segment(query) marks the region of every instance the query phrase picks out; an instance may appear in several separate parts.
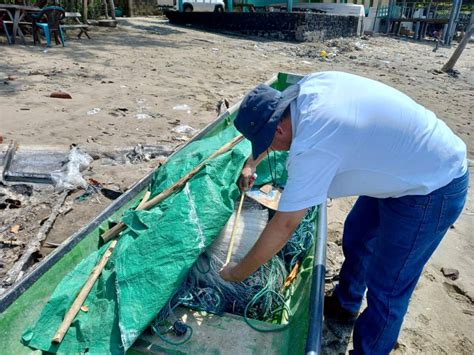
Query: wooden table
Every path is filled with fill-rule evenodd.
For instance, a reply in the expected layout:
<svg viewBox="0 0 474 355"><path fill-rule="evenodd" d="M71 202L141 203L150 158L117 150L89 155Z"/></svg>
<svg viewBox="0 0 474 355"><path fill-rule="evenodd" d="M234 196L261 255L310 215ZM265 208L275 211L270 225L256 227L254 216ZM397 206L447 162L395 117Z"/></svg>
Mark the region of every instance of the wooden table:
<svg viewBox="0 0 474 355"><path fill-rule="evenodd" d="M40 12L41 8L33 6L18 5L8 4L0 4L0 8L6 11L13 25L12 37L11 38L11 43L14 44L16 40L17 35L21 37L23 43L26 43L23 33L19 25L21 21L24 17L27 12Z"/></svg>

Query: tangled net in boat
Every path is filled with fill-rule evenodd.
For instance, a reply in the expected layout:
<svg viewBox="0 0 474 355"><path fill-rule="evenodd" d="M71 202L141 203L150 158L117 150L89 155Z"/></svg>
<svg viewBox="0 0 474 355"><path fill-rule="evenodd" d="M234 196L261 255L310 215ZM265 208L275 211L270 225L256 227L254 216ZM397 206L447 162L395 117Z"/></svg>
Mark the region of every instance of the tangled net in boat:
<svg viewBox="0 0 474 355"><path fill-rule="evenodd" d="M224 281L219 275L219 271L223 266L235 217L231 216L228 223L214 243L200 257L188 274L185 281L166 306L159 313L152 326L155 332L161 337L170 327L172 318L176 318L173 312L177 307L181 306L216 314L229 313L244 316L246 320L251 319L261 320L272 323L280 323L285 313L289 314L284 297L284 285L287 275L304 256L307 250L312 246L315 229L314 217L316 209L312 208L307 213L289 241L279 254L275 256L244 281L235 283ZM233 259L238 261L249 251L265 227L268 221L268 210L261 208L258 204L245 202L235 235Z"/></svg>

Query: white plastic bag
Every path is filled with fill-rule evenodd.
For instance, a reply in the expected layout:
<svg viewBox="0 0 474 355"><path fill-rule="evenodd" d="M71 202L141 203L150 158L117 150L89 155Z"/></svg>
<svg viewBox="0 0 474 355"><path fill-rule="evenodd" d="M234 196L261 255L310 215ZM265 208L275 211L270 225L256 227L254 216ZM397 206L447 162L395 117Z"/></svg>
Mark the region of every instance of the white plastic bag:
<svg viewBox="0 0 474 355"><path fill-rule="evenodd" d="M88 185L86 181L82 176L81 171L85 170L90 164L94 160L91 156L86 153L82 152L77 146L73 146L70 152L68 157L68 161L62 169L52 172L51 176L56 188L60 190L69 189L71 190L80 187L86 189Z"/></svg>

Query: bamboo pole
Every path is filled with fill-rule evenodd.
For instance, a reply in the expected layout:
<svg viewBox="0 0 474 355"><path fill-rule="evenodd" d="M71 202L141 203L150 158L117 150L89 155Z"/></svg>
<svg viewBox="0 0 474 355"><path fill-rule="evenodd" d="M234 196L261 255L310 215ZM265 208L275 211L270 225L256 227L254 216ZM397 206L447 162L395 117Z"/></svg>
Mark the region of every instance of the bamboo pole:
<svg viewBox="0 0 474 355"><path fill-rule="evenodd" d="M73 303L67 312L62 322L58 328L51 342L58 344L62 341L72 322L79 311L98 277L99 277L103 269L107 263L118 241L119 240L113 240L110 244L97 265L93 269L88 279L79 293L76 297Z"/></svg>
<svg viewBox="0 0 474 355"><path fill-rule="evenodd" d="M148 200L151 194L152 193L148 190L147 190L144 195L144 196L139 204L136 209L136 210L140 210L144 207L143 206Z"/></svg>
<svg viewBox="0 0 474 355"><path fill-rule="evenodd" d="M231 141L226 144L203 161L195 167L189 172L170 187L159 194L149 201L145 203L140 209L137 208L137 210L148 210L167 198L179 189L201 170L201 168L205 165L210 161L220 155L228 151L243 140L244 136L240 135ZM118 235L124 230L126 226L123 222L119 222L119 223L110 229L102 235L103 242L107 242L113 238Z"/></svg>
<svg viewBox="0 0 474 355"><path fill-rule="evenodd" d="M235 235L235 231L236 233L238 223L240 219L240 216L244 200L245 194L246 193L242 191L240 200L237 212L232 230L230 238L230 241L228 250L226 258L225 264L229 263L232 255L234 245Z"/></svg>
<svg viewBox="0 0 474 355"><path fill-rule="evenodd" d="M70 326L83 304L100 274L106 265L116 246L118 240L113 240L110 244L97 265L94 268L90 274L88 279L76 297L73 303L67 312L62 322L58 328L52 340L52 343L61 343ZM137 208L146 203L150 195L150 191L146 191L140 203Z"/></svg>

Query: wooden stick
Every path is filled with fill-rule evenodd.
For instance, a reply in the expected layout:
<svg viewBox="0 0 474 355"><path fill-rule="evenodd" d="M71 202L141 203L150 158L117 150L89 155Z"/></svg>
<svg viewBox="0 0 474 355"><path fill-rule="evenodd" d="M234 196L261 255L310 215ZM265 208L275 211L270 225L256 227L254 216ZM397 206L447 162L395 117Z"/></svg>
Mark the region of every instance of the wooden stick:
<svg viewBox="0 0 474 355"><path fill-rule="evenodd" d="M118 241L118 240L112 241L99 262L91 272L88 279L84 285L66 314L55 335L52 340L53 343L61 343L71 324L84 302L97 279L106 265ZM137 208L145 203L148 199L151 193L147 190Z"/></svg>
<svg viewBox="0 0 474 355"><path fill-rule="evenodd" d="M222 154L228 151L243 140L244 136L239 135L211 155L195 167L189 172L170 187L159 194L149 201L144 204L140 210L147 210L153 207L168 197L183 186L186 183L195 175L200 171L203 166L213 159ZM119 222L119 223L109 230L102 235L103 242L107 242L119 234L124 230L126 226L123 222Z"/></svg>
<svg viewBox="0 0 474 355"><path fill-rule="evenodd" d="M7 286L12 284L21 279L22 271L25 266L30 260L34 253L40 250L43 242L46 238L48 233L52 227L57 217L60 213L60 210L64 203L70 191L66 191L62 192L52 210L48 218L39 229L36 235L28 244L25 251L20 258L8 272L3 283L3 286Z"/></svg>
<svg viewBox="0 0 474 355"><path fill-rule="evenodd" d="M241 212L244 200L245 194L246 193L242 192L237 212L232 230L230 240L229 246L226 259L225 264L229 263L232 255L234 245L235 235L235 234L240 217Z"/></svg>
<svg viewBox="0 0 474 355"><path fill-rule="evenodd" d="M147 190L144 195L141 201L137 207L136 210L141 210L146 202L147 202L151 194L152 193L148 190Z"/></svg>
<svg viewBox="0 0 474 355"><path fill-rule="evenodd" d="M63 339L70 326L83 304L93 286L94 286L95 282L100 275L103 269L107 263L118 241L119 240L113 240L110 244L97 265L93 269L88 279L76 297L73 303L67 312L62 322L58 328L52 340L53 343L59 344Z"/></svg>

